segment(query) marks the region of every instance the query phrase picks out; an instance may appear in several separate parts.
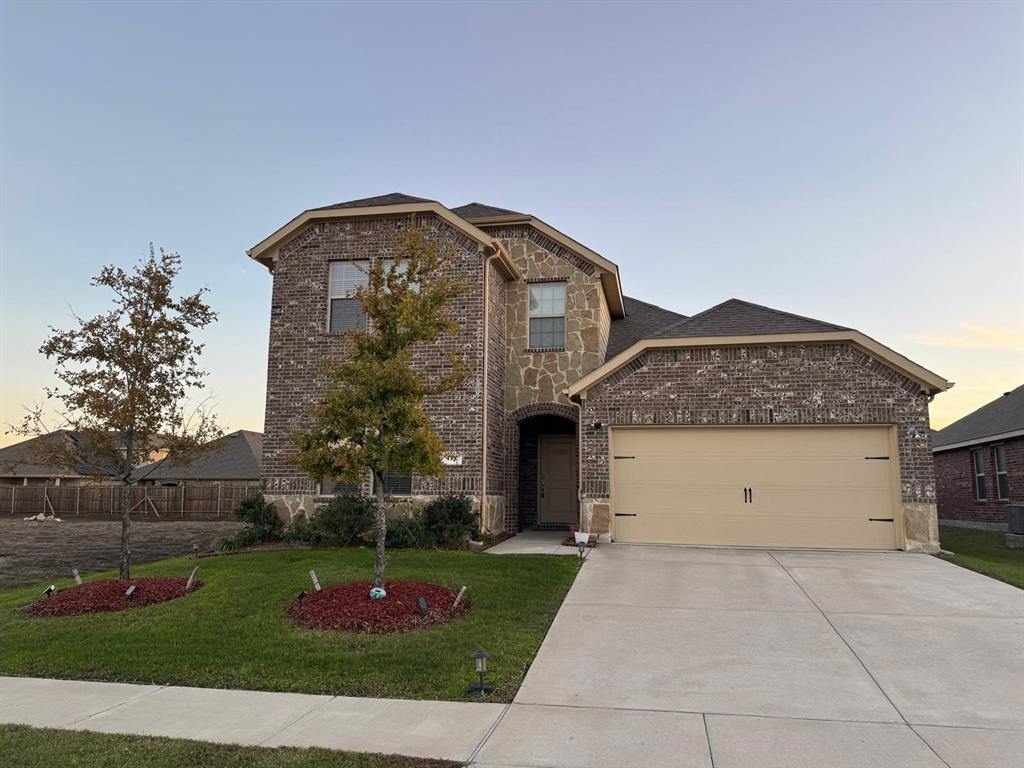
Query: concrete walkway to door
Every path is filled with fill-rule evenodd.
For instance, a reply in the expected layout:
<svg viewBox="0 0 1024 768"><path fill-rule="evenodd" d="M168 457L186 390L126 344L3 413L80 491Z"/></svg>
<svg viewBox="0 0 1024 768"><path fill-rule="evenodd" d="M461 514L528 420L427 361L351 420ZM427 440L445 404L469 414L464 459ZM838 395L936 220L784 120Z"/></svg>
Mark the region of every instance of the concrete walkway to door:
<svg viewBox="0 0 1024 768"><path fill-rule="evenodd" d="M593 551L562 606L515 701L476 755L476 766L568 766L594 768L665 766L703 768L1021 768L1024 764L1024 591L925 555L898 553L771 551L606 544Z"/></svg>

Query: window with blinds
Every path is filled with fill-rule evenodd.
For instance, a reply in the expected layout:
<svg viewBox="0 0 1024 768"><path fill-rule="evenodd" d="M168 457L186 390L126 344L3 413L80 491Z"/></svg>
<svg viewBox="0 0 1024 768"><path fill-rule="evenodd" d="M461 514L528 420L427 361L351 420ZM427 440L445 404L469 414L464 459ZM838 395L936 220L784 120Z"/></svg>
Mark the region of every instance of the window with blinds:
<svg viewBox="0 0 1024 768"><path fill-rule="evenodd" d="M332 495L336 496L349 495L361 495L361 486L353 484L340 480L325 478L321 484L321 493L324 495Z"/></svg>
<svg viewBox="0 0 1024 768"><path fill-rule="evenodd" d="M389 470L383 471L383 486L385 495L394 496L409 496L412 492L412 475Z"/></svg>
<svg viewBox="0 0 1024 768"><path fill-rule="evenodd" d="M529 289L529 347L534 349L551 348L563 348L565 344L565 312L566 284L562 282L530 284Z"/></svg>
<svg viewBox="0 0 1024 768"><path fill-rule="evenodd" d="M360 301L355 296L356 289L367 286L369 262L361 259L361 261L335 261L330 264L329 286L330 308L329 329L332 333L366 328L366 317Z"/></svg>

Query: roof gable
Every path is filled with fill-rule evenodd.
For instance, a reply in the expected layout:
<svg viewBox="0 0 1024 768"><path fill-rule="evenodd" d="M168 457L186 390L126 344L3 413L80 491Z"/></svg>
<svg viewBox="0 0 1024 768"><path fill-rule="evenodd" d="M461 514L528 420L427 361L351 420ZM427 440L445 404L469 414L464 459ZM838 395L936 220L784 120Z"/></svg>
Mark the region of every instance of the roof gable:
<svg viewBox="0 0 1024 768"><path fill-rule="evenodd" d="M792 333L813 333L844 330L850 330L845 327L732 298L698 314L662 329L656 334L655 338L681 338Z"/></svg>
<svg viewBox="0 0 1024 768"><path fill-rule="evenodd" d="M320 221L347 218L365 218L425 214L435 215L448 225L477 243L486 256L497 256L497 266L507 279L517 279L519 275L503 244L436 201L395 192L375 197L364 198L306 210L279 228L247 251L249 257L263 264L272 271L282 246L305 228Z"/></svg>
<svg viewBox="0 0 1024 768"><path fill-rule="evenodd" d="M1024 432L1024 384L1008 392L944 428L933 434L933 446L936 450L978 442L1015 432Z"/></svg>

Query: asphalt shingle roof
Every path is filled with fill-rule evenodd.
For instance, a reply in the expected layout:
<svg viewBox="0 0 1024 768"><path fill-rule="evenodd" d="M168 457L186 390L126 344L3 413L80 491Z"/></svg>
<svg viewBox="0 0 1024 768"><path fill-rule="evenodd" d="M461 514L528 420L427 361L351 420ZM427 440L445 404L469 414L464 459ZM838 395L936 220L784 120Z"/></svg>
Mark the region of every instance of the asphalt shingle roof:
<svg viewBox="0 0 1024 768"><path fill-rule="evenodd" d="M654 337L659 338L670 338L755 335L789 333L807 333L842 330L850 330L844 327L762 306L733 298L687 319L680 321L660 330Z"/></svg>
<svg viewBox="0 0 1024 768"><path fill-rule="evenodd" d="M606 360L610 359L641 339L654 337L660 330L686 319L686 316L625 295L623 299L627 317L614 319L611 323Z"/></svg>
<svg viewBox="0 0 1024 768"><path fill-rule="evenodd" d="M484 218L500 216L507 216L511 215L524 216L525 214L507 209L475 202L467 204L451 209L453 213L468 221Z"/></svg>
<svg viewBox="0 0 1024 768"><path fill-rule="evenodd" d="M388 194L342 202L313 209L314 210L344 209L381 206L428 202L437 202L429 199L412 196L402 193L395 192Z"/></svg>
<svg viewBox="0 0 1024 768"><path fill-rule="evenodd" d="M189 463L181 463L170 460L142 466L136 472L136 478L147 480L260 480L262 468L262 433L244 430L239 430L211 442L206 450Z"/></svg>
<svg viewBox="0 0 1024 768"><path fill-rule="evenodd" d="M933 447L938 448L959 443L984 442L986 438L1003 433L1024 430L1024 385L1021 385L946 427L933 434Z"/></svg>
<svg viewBox="0 0 1024 768"><path fill-rule="evenodd" d="M0 449L0 476L27 477L77 477L79 473L66 467L44 463L49 450L56 450L55 442L60 439L66 439L67 432L56 431L20 442Z"/></svg>

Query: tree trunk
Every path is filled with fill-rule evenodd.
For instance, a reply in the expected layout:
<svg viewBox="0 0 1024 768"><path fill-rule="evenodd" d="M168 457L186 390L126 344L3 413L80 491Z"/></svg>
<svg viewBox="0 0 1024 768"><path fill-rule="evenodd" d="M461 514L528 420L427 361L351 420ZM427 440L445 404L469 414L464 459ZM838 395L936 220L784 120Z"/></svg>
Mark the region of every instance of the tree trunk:
<svg viewBox="0 0 1024 768"><path fill-rule="evenodd" d="M132 476L134 469L132 463L133 458L134 436L130 430L126 435L125 452L126 472L123 477L122 494L122 524L120 550L119 579L125 581L130 580L130 560L129 537L130 519L129 515L131 498Z"/></svg>
<svg viewBox="0 0 1024 768"><path fill-rule="evenodd" d="M126 481L122 486L122 522L120 552L119 579L126 581L130 579L130 565L129 532L130 522L129 515L131 496L131 483Z"/></svg>
<svg viewBox="0 0 1024 768"><path fill-rule="evenodd" d="M384 491L383 474L375 470L373 472L376 503L376 546L374 570L374 586L383 588L385 581L385 568L386 560L385 555L387 524Z"/></svg>

